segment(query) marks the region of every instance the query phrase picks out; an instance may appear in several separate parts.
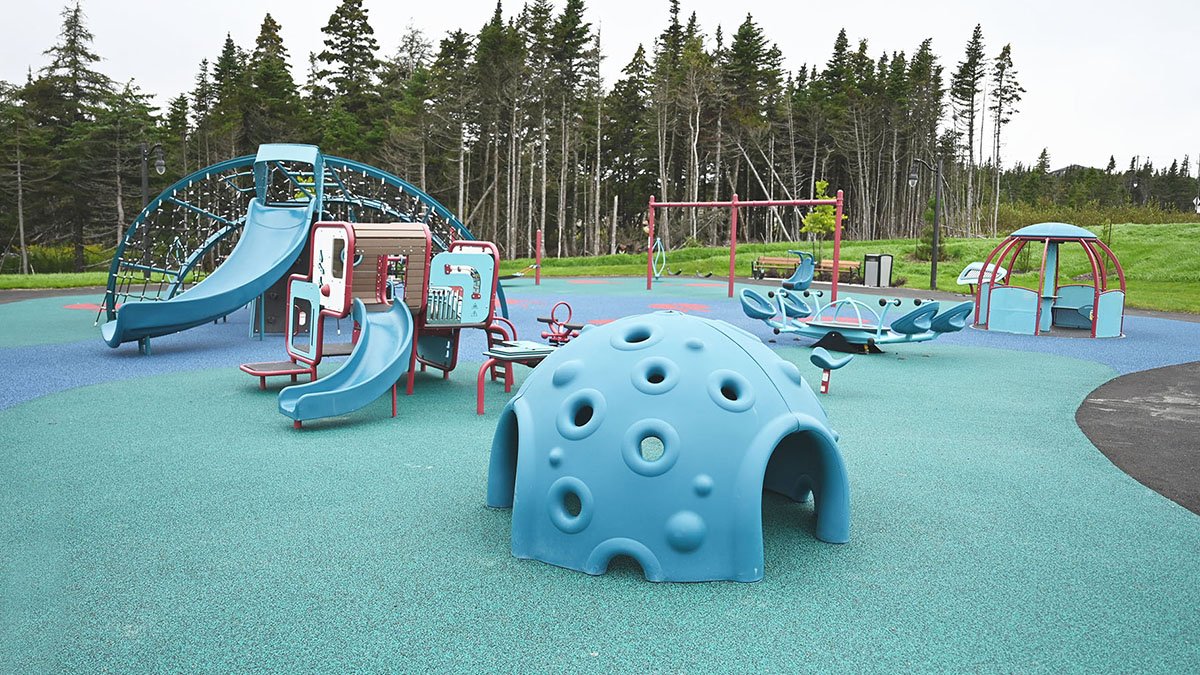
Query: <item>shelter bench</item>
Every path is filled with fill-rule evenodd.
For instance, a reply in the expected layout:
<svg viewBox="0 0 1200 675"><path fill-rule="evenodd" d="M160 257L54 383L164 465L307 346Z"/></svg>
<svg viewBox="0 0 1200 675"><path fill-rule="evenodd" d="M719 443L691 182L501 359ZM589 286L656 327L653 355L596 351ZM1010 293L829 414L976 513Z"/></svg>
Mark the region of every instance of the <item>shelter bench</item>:
<svg viewBox="0 0 1200 675"><path fill-rule="evenodd" d="M861 267L861 261L856 261L840 260L838 265L839 273L839 277L846 275L851 279L857 278ZM816 268L817 278L832 279L833 263L832 259L824 259L817 263Z"/></svg>
<svg viewBox="0 0 1200 675"><path fill-rule="evenodd" d="M798 256L758 256L752 263L752 279L765 279L769 273L776 273L780 277L787 277L794 273L801 260Z"/></svg>

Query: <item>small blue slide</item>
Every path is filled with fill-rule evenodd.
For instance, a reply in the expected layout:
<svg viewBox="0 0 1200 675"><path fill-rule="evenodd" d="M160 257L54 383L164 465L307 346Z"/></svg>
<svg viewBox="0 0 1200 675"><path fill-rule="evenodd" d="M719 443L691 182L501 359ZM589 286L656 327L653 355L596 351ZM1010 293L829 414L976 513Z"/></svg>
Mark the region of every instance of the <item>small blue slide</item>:
<svg viewBox="0 0 1200 675"><path fill-rule="evenodd" d="M267 206L255 199L250 202L242 235L228 258L209 276L192 288L169 300L129 302L118 308L116 318L101 325L102 337L109 346L115 348L124 343L175 333L216 320L233 312L264 292L285 274L302 252L306 243L316 204L313 200L305 206Z"/></svg>
<svg viewBox="0 0 1200 675"><path fill-rule="evenodd" d="M287 387L280 392L278 398L279 412L295 421L295 426L299 427L303 421L346 414L364 407L386 393L408 369L412 346L414 323L411 313L403 302L395 302L388 311L368 313L360 299L354 298L353 317L362 327L358 341L348 359L337 371L316 381Z"/></svg>

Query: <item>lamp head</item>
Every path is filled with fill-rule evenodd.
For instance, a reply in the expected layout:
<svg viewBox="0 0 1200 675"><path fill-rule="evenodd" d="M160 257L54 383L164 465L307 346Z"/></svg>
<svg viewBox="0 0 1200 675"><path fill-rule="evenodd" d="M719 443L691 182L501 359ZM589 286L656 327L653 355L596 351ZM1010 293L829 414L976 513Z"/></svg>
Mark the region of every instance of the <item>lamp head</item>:
<svg viewBox="0 0 1200 675"><path fill-rule="evenodd" d="M166 167L164 155L162 146L160 145L155 147L155 162L154 164L155 170L158 175L162 175L165 173Z"/></svg>

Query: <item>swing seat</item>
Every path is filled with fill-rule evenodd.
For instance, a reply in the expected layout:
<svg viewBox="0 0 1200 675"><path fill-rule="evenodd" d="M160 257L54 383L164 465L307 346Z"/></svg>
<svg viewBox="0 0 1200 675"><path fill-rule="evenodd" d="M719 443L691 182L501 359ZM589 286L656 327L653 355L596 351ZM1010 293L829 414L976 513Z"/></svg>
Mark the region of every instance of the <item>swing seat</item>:
<svg viewBox="0 0 1200 675"><path fill-rule="evenodd" d="M815 261L814 256L808 252L790 250L787 252L800 256L800 261L795 270L789 278L780 283L784 289L802 291L808 289L814 279Z"/></svg>

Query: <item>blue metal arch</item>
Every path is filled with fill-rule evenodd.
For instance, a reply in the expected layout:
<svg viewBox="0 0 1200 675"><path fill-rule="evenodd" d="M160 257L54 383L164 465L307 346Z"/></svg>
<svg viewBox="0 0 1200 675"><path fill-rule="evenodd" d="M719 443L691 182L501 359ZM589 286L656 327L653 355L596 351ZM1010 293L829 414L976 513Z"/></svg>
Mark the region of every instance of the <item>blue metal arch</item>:
<svg viewBox="0 0 1200 675"><path fill-rule="evenodd" d="M392 174L372 166L356 161L334 156L325 156L325 163L327 167L332 166L336 168L340 165L351 170L365 172L367 175L382 179L391 184L401 188L404 192L417 198L420 202L433 209L435 213L447 221L456 231L460 239L473 240L474 237L467 227L447 208L427 193L408 182Z"/></svg>
<svg viewBox="0 0 1200 675"><path fill-rule="evenodd" d="M325 178L333 181L339 189L326 196L326 202L351 204L384 213L399 220L411 221L416 216L378 199L356 199L339 174L340 171L356 172L399 188L402 193L415 199L424 209L423 222L428 222L430 215L438 215L455 233L457 238L474 239L468 228L447 208L427 193L401 178L371 165L335 156L324 156ZM120 294L117 290L118 276L125 251L152 214L167 204L177 203L174 197L178 192L214 175L234 172L240 175L252 176L256 155L244 155L202 168L178 180L147 204L127 228L113 256L102 306L109 320L115 318L117 300ZM201 259L229 235L239 231L244 222L240 218L214 232L194 251L190 253L174 274L175 278L168 287L166 298L172 297L181 291L184 279ZM250 197L254 195L254 188L239 187L224 176L224 181L230 188ZM434 238L437 245L444 250L449 244L435 233Z"/></svg>

